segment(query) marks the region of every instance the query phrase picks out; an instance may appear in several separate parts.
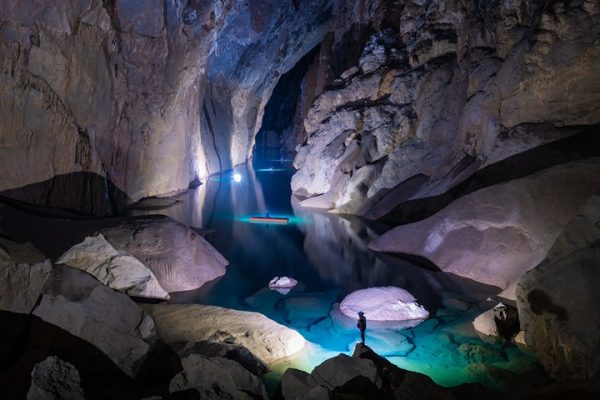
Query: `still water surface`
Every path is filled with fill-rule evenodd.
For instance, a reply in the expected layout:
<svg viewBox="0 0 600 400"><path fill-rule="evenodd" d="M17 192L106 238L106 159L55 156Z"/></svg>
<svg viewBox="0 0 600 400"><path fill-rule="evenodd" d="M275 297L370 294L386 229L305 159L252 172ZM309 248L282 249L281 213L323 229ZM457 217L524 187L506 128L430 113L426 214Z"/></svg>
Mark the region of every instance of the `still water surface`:
<svg viewBox="0 0 600 400"><path fill-rule="evenodd" d="M355 290L375 286L399 286L411 292L430 312L430 319L413 328L391 327L384 329L368 328L366 341L376 352L403 368L425 373L441 385L455 385L467 382L480 382L501 388L504 383L495 378L499 372L490 373L489 367L503 369L506 374L521 374L536 368L533 359L512 345L486 344L473 331L470 322L485 307L490 308L495 304L484 300L498 291L442 272L428 270L388 256L374 254L367 247L368 242L383 232L388 227L366 222L356 217L344 217L299 207L291 198L290 179L293 172L288 160L266 160L260 163L243 165L228 173L210 179L198 188L190 191L179 205L159 211L191 226L215 230L205 237L231 262L225 275L198 290L173 294L172 302L199 303L260 312L272 319L300 332L310 343L305 351L275 367L272 379L289 366L309 371L324 360L342 352L350 355L360 336L353 321L342 321L332 316L338 302L347 294ZM301 283L286 295L267 289L267 285L274 276L290 276ZM248 217L266 214L291 218L288 225L268 225L251 223ZM233 180L233 173L241 174L241 182Z"/></svg>

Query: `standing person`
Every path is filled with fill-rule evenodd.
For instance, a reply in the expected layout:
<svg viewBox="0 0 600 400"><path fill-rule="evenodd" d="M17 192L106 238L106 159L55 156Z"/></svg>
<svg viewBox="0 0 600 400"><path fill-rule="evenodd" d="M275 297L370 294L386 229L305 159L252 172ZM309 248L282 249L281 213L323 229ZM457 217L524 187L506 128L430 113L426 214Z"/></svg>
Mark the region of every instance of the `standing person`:
<svg viewBox="0 0 600 400"><path fill-rule="evenodd" d="M367 320L362 311L360 311L359 313L358 311L359 318L357 323L357 327L360 331L362 344L364 345L365 343L365 333L367 325Z"/></svg>

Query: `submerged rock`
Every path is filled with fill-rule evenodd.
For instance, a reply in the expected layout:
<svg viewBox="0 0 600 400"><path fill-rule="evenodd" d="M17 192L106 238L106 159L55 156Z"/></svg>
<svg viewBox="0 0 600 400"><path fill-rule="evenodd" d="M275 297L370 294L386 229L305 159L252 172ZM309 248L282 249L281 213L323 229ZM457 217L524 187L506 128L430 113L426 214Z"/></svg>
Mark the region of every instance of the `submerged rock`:
<svg viewBox="0 0 600 400"><path fill-rule="evenodd" d="M428 311L422 306L417 303L415 298L406 290L396 287L375 287L356 291L346 296L340 304L340 311L345 315L351 318L357 318L357 312L363 311L368 321L397 321L424 320L429 317Z"/></svg>
<svg viewBox="0 0 600 400"><path fill-rule="evenodd" d="M97 347L128 375L133 377L149 349L149 344L154 334L154 321L126 295L115 291L103 285L92 276L80 270L66 266L56 265L42 292L41 298L32 313L45 321L55 325L87 341Z"/></svg>
<svg viewBox="0 0 600 400"><path fill-rule="evenodd" d="M225 274L225 267L228 263L220 253L201 236L188 227L168 217L140 217L124 222L120 226L101 230L107 241L118 250L129 252L151 270L158 280L160 286L168 292L182 291L195 289L207 282Z"/></svg>
<svg viewBox="0 0 600 400"><path fill-rule="evenodd" d="M132 296L162 299L169 299L169 295L159 284L153 273L136 258L125 252L114 249L105 239L102 234L91 237L86 237L84 241L72 247L59 258L56 262L80 269L91 274L104 284L111 288Z"/></svg>
<svg viewBox="0 0 600 400"><path fill-rule="evenodd" d="M36 364L31 374L31 386L27 394L27 400L80 400L84 399L84 393L81 387L81 380L78 370L71 364L55 356L50 356L43 361Z"/></svg>
<svg viewBox="0 0 600 400"><path fill-rule="evenodd" d="M159 334L167 343L188 342L197 342L205 340L230 343L245 347L262 361L268 365L279 359L289 356L299 351L305 346L306 342L302 336L297 332L273 321L261 314L253 312L240 311L212 306L192 304L185 305L167 304L145 304L141 306L155 319Z"/></svg>
<svg viewBox="0 0 600 400"><path fill-rule="evenodd" d="M600 197L595 196L580 210L565 228L544 260L520 279L517 289L517 305L526 346L537 354L543 366L555 380L587 379L597 376L600 371L600 357L598 356L600 347L600 298L597 294L597 289L600 285Z"/></svg>
<svg viewBox="0 0 600 400"><path fill-rule="evenodd" d="M427 258L444 271L505 289L501 296L514 300L515 285L520 276L543 260L562 230L588 198L595 193L600 193L600 157L586 160L577 161L553 167L527 177L479 190L460 198L432 216L416 223L396 227L370 243L368 247L377 251L416 255Z"/></svg>

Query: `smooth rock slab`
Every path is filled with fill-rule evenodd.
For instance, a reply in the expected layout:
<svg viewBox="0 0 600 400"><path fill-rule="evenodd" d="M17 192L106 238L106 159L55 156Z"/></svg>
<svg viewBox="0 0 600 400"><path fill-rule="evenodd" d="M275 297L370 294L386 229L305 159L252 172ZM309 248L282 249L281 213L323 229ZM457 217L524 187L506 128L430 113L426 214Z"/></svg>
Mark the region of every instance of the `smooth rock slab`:
<svg viewBox="0 0 600 400"><path fill-rule="evenodd" d="M277 360L291 355L301 350L306 344L305 339L297 332L277 323L258 313L234 310L219 307L193 304L182 305L170 304L143 304L142 307L154 318L160 336L169 344L186 341L191 342L197 342L205 340L237 344L245 347L263 362L268 365Z"/></svg>
<svg viewBox="0 0 600 400"><path fill-rule="evenodd" d="M51 356L36 364L31 374L31 386L27 394L27 400L80 400L84 399L84 395L78 370L70 363L62 360L55 356Z"/></svg>
<svg viewBox="0 0 600 400"><path fill-rule="evenodd" d="M125 252L120 252L113 248L105 239L102 234L91 237L86 237L84 241L72 247L59 258L57 262L85 271L96 277L99 281L111 288L132 296L161 299L169 299L169 294L161 287L153 273L137 259Z"/></svg>
<svg viewBox="0 0 600 400"><path fill-rule="evenodd" d="M369 247L376 251L416 255L427 258L441 269L473 280L505 289L501 296L514 300L516 283L520 276L543 260L564 227L592 194L600 192L600 157L555 166L526 177L481 189L460 198L432 216L421 221L397 227L369 243Z"/></svg>
<svg viewBox="0 0 600 400"><path fill-rule="evenodd" d="M124 223L118 227L105 229L101 231L108 242L118 250L129 252L153 272L161 286L168 292L182 291L195 289L207 282L225 274L225 267L229 262L211 245L202 237L188 227L168 217L141 217Z"/></svg>
<svg viewBox="0 0 600 400"><path fill-rule="evenodd" d="M298 281L292 278L288 277L280 277L276 276L269 282L268 287L273 290L275 290L284 295L289 293L291 289L295 287L298 283Z"/></svg>
<svg viewBox="0 0 600 400"><path fill-rule="evenodd" d="M417 303L415 298L406 290L396 287L374 287L356 291L346 296L340 304L340 311L345 315L351 318L357 318L358 311L363 311L367 320L378 321L396 321L423 320L428 318L429 312L422 306Z"/></svg>
<svg viewBox="0 0 600 400"><path fill-rule="evenodd" d="M60 265L56 265L44 289L40 303L33 309L33 314L50 323L60 327L94 345L110 358L126 374L133 377L149 349L148 341L152 339L154 332L154 321L127 296L103 285L92 276L78 269Z"/></svg>

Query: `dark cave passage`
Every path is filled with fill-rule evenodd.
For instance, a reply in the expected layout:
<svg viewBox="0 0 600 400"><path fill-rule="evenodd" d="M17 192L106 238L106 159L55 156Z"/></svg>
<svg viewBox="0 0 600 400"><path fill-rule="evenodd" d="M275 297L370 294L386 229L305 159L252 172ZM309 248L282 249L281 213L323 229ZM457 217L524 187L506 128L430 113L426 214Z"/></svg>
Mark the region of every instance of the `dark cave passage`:
<svg viewBox="0 0 600 400"><path fill-rule="evenodd" d="M296 146L305 140L305 134L303 124L304 115L302 115L303 104L306 100L307 73L320 51L320 45L318 45L301 58L294 67L280 77L265 108L261 127L256 136L253 154L255 159L261 159L265 156L271 156L279 154L280 157L286 159L293 158Z"/></svg>

